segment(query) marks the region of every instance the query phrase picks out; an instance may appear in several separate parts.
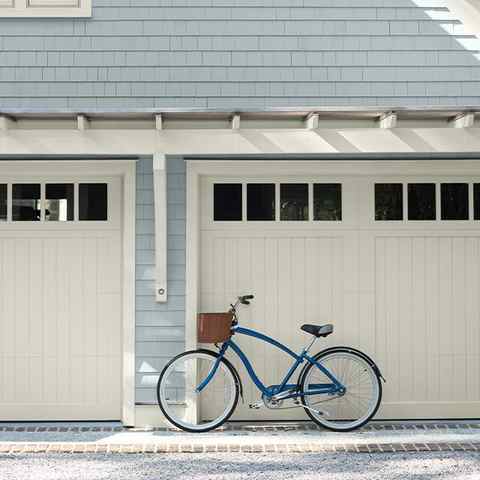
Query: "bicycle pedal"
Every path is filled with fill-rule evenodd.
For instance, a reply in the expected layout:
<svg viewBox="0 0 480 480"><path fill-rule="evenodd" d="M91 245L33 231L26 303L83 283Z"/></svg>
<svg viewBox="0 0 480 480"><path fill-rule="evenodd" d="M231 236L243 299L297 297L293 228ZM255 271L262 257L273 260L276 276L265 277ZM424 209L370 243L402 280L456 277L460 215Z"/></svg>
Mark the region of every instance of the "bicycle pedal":
<svg viewBox="0 0 480 480"><path fill-rule="evenodd" d="M257 402L259 403L249 404L249 408L252 409L259 409L263 406L263 402Z"/></svg>

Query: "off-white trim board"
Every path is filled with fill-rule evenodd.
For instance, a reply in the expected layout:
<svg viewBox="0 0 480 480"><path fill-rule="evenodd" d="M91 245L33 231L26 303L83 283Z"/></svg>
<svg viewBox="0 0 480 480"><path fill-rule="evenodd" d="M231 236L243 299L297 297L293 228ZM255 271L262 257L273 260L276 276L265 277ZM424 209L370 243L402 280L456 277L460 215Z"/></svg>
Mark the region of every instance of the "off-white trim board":
<svg viewBox="0 0 480 480"><path fill-rule="evenodd" d="M197 155L208 154L231 155L268 154L274 155L291 154L321 154L396 153L410 153L469 152L480 151L480 128L437 128L429 127L380 129L376 128L352 128L335 126L313 130L284 128L230 129L181 129L147 130L123 128L74 130L66 128L52 127L50 123L40 121L38 129L25 129L15 128L15 122L3 121L12 129L0 130L0 155L152 155L157 152L169 155Z"/></svg>
<svg viewBox="0 0 480 480"><path fill-rule="evenodd" d="M2 420L62 420L121 419L125 424L134 425L134 355L135 229L135 163L131 161L98 162L31 161L0 162L0 182L8 184L9 194L14 183L41 183L43 207L45 183L108 183L108 220L95 222L12 221L10 206L9 221L0 223L0 272L7 277L0 284L5 287L0 289L2 318L13 320L2 322L1 348L4 371L0 414Z"/></svg>
<svg viewBox="0 0 480 480"><path fill-rule="evenodd" d="M355 345L373 356L387 379L383 404L378 416L385 418L448 418L477 417L480 406L480 328L478 324L480 305L477 293L480 286L480 221L425 221L379 222L374 220L374 183L437 183L437 210L439 209L438 184L462 181L470 185L470 211L473 205L472 184L480 181L480 161L358 162L234 162L190 161L187 166L187 225L191 225L187 241L187 309L186 342L189 348L196 346L195 316L198 311L223 311L235 295L253 293L257 296L250 307L241 310L241 323L272 335L297 349L303 347L309 337L298 329L302 323L334 323L335 334L317 344L318 348L341 344ZM341 183L343 187L343 222L212 222L212 203L213 183L227 182L296 182ZM261 378L273 384L286 369L290 360L258 345L252 338L237 339L256 365ZM240 404L236 419L304 419L302 411L250 410ZM244 380L245 406L259 399L244 370L239 367ZM207 416L209 405L203 405L203 411Z"/></svg>
<svg viewBox="0 0 480 480"><path fill-rule="evenodd" d="M78 17L91 17L92 13L92 0L0 0L0 17Z"/></svg>
<svg viewBox="0 0 480 480"><path fill-rule="evenodd" d="M155 282L156 280L155 290L156 300L159 302L167 302L167 191L166 168L166 162L165 155L159 154L155 154L153 158L154 193L155 215L155 249L156 269Z"/></svg>

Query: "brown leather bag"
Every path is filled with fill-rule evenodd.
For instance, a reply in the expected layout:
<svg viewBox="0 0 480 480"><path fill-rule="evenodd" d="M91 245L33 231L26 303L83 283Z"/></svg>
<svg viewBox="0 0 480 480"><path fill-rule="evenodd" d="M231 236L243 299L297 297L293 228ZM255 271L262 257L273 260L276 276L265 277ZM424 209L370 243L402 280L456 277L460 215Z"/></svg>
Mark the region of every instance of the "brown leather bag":
<svg viewBox="0 0 480 480"><path fill-rule="evenodd" d="M221 343L227 341L232 335L231 327L232 327L233 314L229 312L227 313L200 313L197 317L197 338L199 343Z"/></svg>

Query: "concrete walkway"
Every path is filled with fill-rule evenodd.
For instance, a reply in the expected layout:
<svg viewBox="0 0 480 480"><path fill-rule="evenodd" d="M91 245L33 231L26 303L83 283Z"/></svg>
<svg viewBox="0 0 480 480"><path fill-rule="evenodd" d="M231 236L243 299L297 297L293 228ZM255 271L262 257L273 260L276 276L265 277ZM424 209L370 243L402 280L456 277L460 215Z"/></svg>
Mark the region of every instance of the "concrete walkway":
<svg viewBox="0 0 480 480"><path fill-rule="evenodd" d="M438 451L480 451L480 422L455 422L395 423L373 422L358 431L346 433L336 433L321 429L310 423L256 424L231 424L221 430L200 434L189 434L169 429L126 429L117 423L0 423L0 453L41 452L128 452L132 453L147 452L177 453L218 452L304 452L349 451L353 452Z"/></svg>

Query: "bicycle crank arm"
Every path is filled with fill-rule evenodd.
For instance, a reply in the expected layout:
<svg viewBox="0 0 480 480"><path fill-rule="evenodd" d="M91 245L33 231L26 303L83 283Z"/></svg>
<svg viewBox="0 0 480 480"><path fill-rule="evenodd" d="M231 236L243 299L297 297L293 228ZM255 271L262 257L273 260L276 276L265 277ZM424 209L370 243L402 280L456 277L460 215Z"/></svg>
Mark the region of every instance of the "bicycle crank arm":
<svg viewBox="0 0 480 480"><path fill-rule="evenodd" d="M301 404L303 405L299 405L299 407L302 407L317 414L317 415L324 416L331 416L326 412L325 412L318 410L312 408L308 406Z"/></svg>
<svg viewBox="0 0 480 480"><path fill-rule="evenodd" d="M252 409L259 409L263 407L264 406L264 402L263 401L259 401L259 402L253 404L249 404L249 408Z"/></svg>

